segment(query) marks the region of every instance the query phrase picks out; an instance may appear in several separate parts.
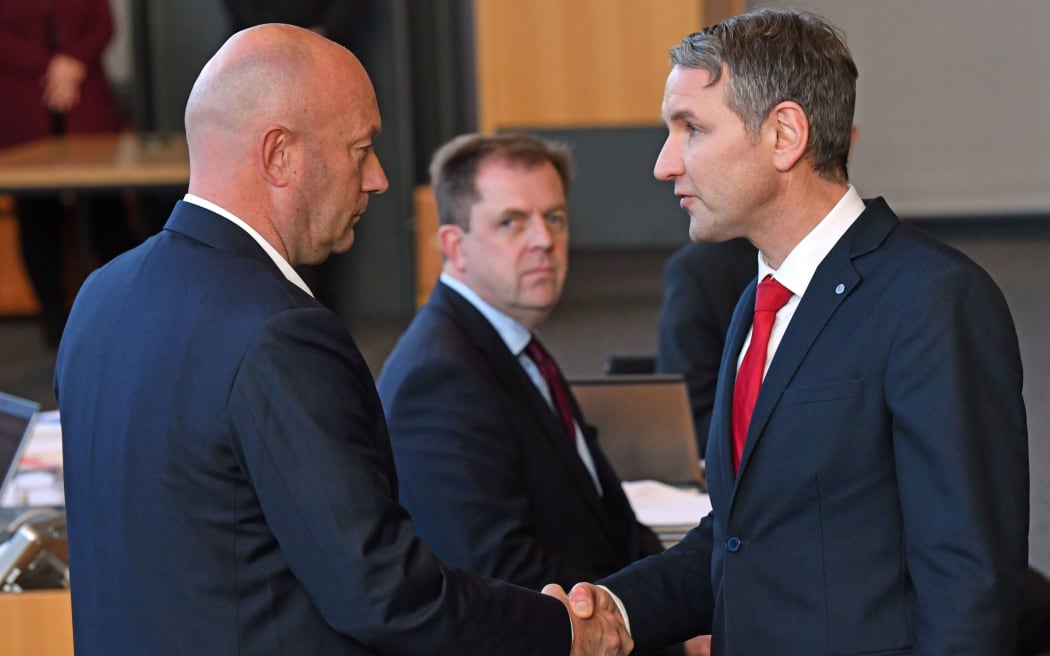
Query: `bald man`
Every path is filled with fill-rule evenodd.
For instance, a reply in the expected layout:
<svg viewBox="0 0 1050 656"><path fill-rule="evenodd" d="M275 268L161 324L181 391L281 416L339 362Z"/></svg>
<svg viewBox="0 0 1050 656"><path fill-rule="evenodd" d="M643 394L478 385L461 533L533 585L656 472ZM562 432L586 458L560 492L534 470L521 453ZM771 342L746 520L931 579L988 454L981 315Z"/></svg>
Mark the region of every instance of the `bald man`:
<svg viewBox="0 0 1050 656"><path fill-rule="evenodd" d="M372 146L382 124L371 82L349 51L306 30L269 24L235 34L204 67L190 95L185 118L191 165L189 189L160 234L91 275L77 299L60 350L55 380L63 427L74 634L77 656L192 654L569 654L624 652L632 646L609 612L594 623L571 619L562 600L469 575L441 564L415 535L407 514L396 500L397 483L383 413L368 369L342 322L315 300L293 268L349 249L371 194L384 192L388 182Z"/></svg>

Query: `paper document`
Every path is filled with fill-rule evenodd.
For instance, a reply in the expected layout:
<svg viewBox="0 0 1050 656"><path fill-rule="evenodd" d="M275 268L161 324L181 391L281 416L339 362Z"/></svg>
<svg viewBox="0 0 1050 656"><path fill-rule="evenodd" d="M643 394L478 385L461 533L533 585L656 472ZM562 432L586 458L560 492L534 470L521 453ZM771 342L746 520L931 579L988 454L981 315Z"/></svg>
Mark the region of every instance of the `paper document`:
<svg viewBox="0 0 1050 656"><path fill-rule="evenodd" d="M21 458L20 468L4 492L0 507L25 507L58 506L64 505L62 442L58 410L39 413Z"/></svg>
<svg viewBox="0 0 1050 656"><path fill-rule="evenodd" d="M694 527L711 509L711 503L708 495L694 488L682 488L651 480L625 481L621 484L638 520L642 523L655 529L662 527Z"/></svg>

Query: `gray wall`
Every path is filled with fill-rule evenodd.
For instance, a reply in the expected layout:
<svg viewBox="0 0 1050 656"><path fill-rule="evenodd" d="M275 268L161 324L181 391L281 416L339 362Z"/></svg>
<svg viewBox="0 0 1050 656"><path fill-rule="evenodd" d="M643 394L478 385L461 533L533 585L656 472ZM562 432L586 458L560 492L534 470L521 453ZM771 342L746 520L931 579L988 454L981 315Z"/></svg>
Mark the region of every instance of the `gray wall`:
<svg viewBox="0 0 1050 656"><path fill-rule="evenodd" d="M667 133L663 126L646 127L542 130L532 130L535 134L564 141L572 146L576 169L569 200L571 245L575 249L606 250L673 246L687 242L688 216L680 207L673 193L673 183L656 180L653 175L653 166Z"/></svg>
<svg viewBox="0 0 1050 656"><path fill-rule="evenodd" d="M748 5L809 8L828 17L844 30L860 70L856 119L860 134L851 162L851 179L863 196L883 195L902 217L930 219L1015 216L1050 217L1050 11L1050 1L1028 0L994 3L983 0L768 0ZM599 249L672 245L686 241L686 217L674 202L668 185L653 180L650 173L664 133L657 127L614 130L564 130L547 133L575 144L579 165L579 179L571 198L573 248ZM700 26L682 26L683 36Z"/></svg>
<svg viewBox="0 0 1050 656"><path fill-rule="evenodd" d="M859 69L856 122L861 132L851 162L851 178L863 196L883 195L901 215L928 217L1017 214L1050 215L1050 21L1050 3L1045 0L1012 0L1006 3L983 0L768 0L749 4L808 8L823 14L843 29Z"/></svg>

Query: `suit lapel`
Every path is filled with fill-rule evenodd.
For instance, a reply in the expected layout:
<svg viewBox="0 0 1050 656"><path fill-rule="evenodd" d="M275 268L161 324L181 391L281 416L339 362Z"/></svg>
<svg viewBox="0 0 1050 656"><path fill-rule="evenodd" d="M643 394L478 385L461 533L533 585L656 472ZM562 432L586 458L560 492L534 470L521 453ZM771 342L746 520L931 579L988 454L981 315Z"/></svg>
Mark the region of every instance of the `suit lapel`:
<svg viewBox="0 0 1050 656"><path fill-rule="evenodd" d="M280 276L280 271L266 253L248 233L230 221L202 207L179 200L163 229L178 233L218 249L231 251L269 266Z"/></svg>
<svg viewBox="0 0 1050 656"><path fill-rule="evenodd" d="M511 353L498 333L483 315L465 299L440 281L435 287L428 302L434 310L447 313L466 334L470 342L484 354L484 360L509 394L522 403L527 417L522 417L520 421L530 423L537 428L533 433L545 448L555 450L567 476L576 487L578 493L604 522L606 516L601 507L601 501L592 479L572 443L565 437L561 422L526 373L515 355ZM575 400L570 393L570 400L577 422L584 426Z"/></svg>
<svg viewBox="0 0 1050 656"><path fill-rule="evenodd" d="M877 248L898 222L883 200L879 198L870 202L867 208L823 260L816 270L779 345L761 386L752 416L744 451L741 458L740 473L744 472L750 456L761 440L766 424L788 385L804 359L835 312L863 281L852 260Z"/></svg>
<svg viewBox="0 0 1050 656"><path fill-rule="evenodd" d="M725 372L718 380L707 453L706 464L709 485L720 485L723 497L729 499L735 483L736 475L733 469L732 450L732 407L737 361L748 331L752 323L757 281L752 281L743 292L734 311L728 331L727 338L720 365L720 372Z"/></svg>
<svg viewBox="0 0 1050 656"><path fill-rule="evenodd" d="M429 302L433 309L446 312L467 336L470 343L482 353L491 370L516 398L527 404L530 415L550 421L543 421L546 433L550 433L553 428L561 426L557 418L521 366L515 355L511 353L497 331L471 303L449 287L439 282L435 287Z"/></svg>

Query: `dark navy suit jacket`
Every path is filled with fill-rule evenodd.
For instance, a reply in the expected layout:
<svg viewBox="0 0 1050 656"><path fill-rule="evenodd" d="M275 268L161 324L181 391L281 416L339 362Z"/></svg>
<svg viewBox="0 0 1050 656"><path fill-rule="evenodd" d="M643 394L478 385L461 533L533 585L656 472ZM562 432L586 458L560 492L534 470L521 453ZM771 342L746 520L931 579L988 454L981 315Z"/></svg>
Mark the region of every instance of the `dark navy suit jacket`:
<svg viewBox="0 0 1050 656"><path fill-rule="evenodd" d="M758 397L738 476L732 470L730 421L735 363L752 318L755 285L748 286L735 312L722 362L707 457L707 474L713 510L681 544L603 581L624 600L640 648L712 630L714 654L724 656L850 654L1010 654L1015 648L1020 592L1027 565L1028 489L1027 436L1018 341L1005 299L988 275L966 257L900 222L880 198L869 206L818 267L772 360Z"/></svg>
<svg viewBox="0 0 1050 656"><path fill-rule="evenodd" d="M585 435L603 492L602 496L556 416L490 322L461 295L440 282L389 357L377 383L388 419L403 503L411 513L419 533L444 561L482 574L538 589L551 581L567 586L606 575L641 557L662 550L655 535L637 522L616 475L601 451L594 429L586 425L572 399L577 421Z"/></svg>
<svg viewBox="0 0 1050 656"><path fill-rule="evenodd" d="M560 602L507 584L485 581L441 564L415 535L407 514L397 502L397 482L381 405L365 362L339 319L287 280L250 236L227 220L194 205L179 202L163 232L91 275L77 298L58 357L56 386L62 419L75 647L79 656L192 654L196 655L568 653L570 633L566 611Z"/></svg>

